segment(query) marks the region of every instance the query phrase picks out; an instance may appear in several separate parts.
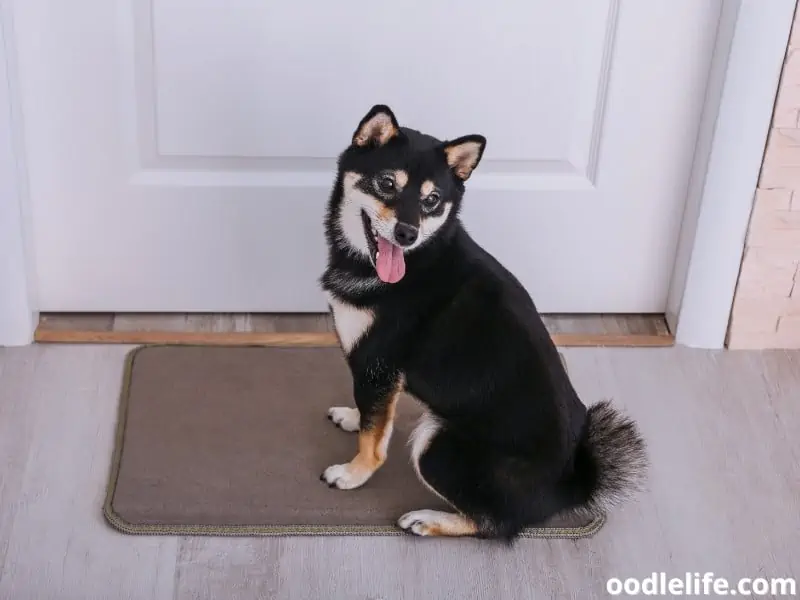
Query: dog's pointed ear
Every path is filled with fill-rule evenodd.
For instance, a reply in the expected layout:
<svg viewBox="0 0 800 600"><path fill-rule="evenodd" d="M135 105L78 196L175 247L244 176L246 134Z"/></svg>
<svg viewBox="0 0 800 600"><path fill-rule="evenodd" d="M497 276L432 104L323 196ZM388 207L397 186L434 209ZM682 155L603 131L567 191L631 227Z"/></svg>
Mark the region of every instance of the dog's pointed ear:
<svg viewBox="0 0 800 600"><path fill-rule="evenodd" d="M399 131L399 126L394 114L388 106L384 105L375 105L366 115L359 124L353 135L352 143L356 146L365 147L372 145L381 146L385 145L391 139L398 135Z"/></svg>
<svg viewBox="0 0 800 600"><path fill-rule="evenodd" d="M465 136L446 142L443 146L443 150L449 165L457 177L464 181L468 179L481 160L486 144L486 137L474 134Z"/></svg>

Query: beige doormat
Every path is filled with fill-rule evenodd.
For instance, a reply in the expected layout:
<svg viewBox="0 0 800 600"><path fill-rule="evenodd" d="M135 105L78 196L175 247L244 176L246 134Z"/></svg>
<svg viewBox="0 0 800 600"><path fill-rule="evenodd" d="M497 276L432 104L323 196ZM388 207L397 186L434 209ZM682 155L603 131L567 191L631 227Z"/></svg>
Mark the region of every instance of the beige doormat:
<svg viewBox="0 0 800 600"><path fill-rule="evenodd" d="M125 370L116 443L104 511L108 522L123 533L140 534L239 536L336 535L400 535L394 521L407 511L424 508L449 509L417 480L408 458L407 439L421 410L410 397L399 401L397 421L386 464L361 488L348 491L328 488L318 477L328 465L350 461L356 451L356 434L342 431L327 420L327 408L338 405L352 405L350 374L338 347L286 347L186 346L143 346L130 352ZM526 530L524 537L575 538L591 536L603 526L603 518L556 517L542 527Z"/></svg>

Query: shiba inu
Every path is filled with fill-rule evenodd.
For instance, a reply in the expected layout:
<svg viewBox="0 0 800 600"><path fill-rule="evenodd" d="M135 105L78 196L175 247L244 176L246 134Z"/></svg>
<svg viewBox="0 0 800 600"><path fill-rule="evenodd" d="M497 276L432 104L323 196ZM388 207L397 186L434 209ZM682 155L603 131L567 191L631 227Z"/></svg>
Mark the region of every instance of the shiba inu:
<svg viewBox="0 0 800 600"><path fill-rule="evenodd" d="M340 159L325 218L328 264L319 281L328 298L338 337L352 374L355 406L332 407L327 416L343 430L358 432L357 451L350 462L329 466L320 477L330 486L346 490L361 487L385 461L399 393L406 392L427 408L411 439L411 460L422 483L453 507L453 513L420 509L398 517L398 527L420 536L471 536L512 540L524 529L563 511L607 510L641 487L647 467L646 445L634 422L604 401L587 408L579 399L531 297L514 276L468 235L458 218L467 182L481 161L487 140L477 133L445 141L400 125L390 107L377 104L362 118Z"/></svg>

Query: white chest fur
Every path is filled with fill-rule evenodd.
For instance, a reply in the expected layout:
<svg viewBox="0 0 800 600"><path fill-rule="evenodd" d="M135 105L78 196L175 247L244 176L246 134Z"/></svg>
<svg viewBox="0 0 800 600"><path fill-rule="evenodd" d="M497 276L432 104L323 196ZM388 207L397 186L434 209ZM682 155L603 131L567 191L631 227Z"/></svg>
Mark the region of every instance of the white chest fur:
<svg viewBox="0 0 800 600"><path fill-rule="evenodd" d="M336 330L345 353L348 354L369 329L374 321L374 316L373 312L367 309L362 309L340 300L328 294L328 301L332 312Z"/></svg>

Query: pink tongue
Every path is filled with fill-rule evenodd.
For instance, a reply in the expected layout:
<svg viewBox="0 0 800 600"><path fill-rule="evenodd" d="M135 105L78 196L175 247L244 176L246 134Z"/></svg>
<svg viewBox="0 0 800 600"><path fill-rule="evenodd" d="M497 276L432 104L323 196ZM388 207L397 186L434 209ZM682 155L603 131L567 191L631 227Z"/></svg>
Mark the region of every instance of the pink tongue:
<svg viewBox="0 0 800 600"><path fill-rule="evenodd" d="M389 283L395 283L401 280L405 273L405 263L402 249L381 237L377 235L378 247L378 254L376 268L379 278L383 281Z"/></svg>

